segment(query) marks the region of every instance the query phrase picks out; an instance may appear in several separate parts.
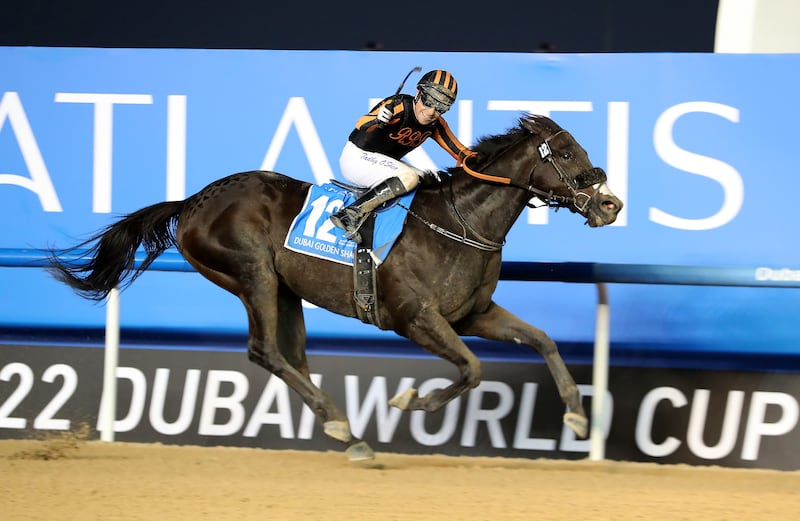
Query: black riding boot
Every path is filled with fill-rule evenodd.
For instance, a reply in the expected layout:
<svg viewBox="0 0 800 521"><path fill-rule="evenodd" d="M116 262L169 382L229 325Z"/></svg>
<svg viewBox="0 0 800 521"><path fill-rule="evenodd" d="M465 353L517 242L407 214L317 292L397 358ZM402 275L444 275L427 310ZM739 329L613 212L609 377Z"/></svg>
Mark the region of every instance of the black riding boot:
<svg viewBox="0 0 800 521"><path fill-rule="evenodd" d="M370 189L353 203L331 215L330 219L333 224L346 232L345 237L360 242L357 231L364 223L370 212L385 202L409 192L398 177L392 177L382 182Z"/></svg>

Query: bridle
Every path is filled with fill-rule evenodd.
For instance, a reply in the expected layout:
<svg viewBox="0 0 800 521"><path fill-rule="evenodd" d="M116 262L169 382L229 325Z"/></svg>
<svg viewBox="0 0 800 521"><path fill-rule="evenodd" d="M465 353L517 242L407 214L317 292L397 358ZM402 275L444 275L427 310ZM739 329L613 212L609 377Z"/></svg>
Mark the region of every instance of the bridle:
<svg viewBox="0 0 800 521"><path fill-rule="evenodd" d="M466 158L459 161L457 165L461 167L468 174L481 180L508 185L524 190L542 200L547 207L559 208L572 206L582 214L585 213L592 197L581 190L593 185L606 182L606 175L602 168L593 168L571 177L567 174L563 166L553 153L550 144L550 140L567 131L563 129L544 139L536 148L542 162L534 162L529 175L529 185L526 186L516 183L510 178L485 174L474 170L466 164ZM542 163L550 163L558 174L560 182L565 185L570 194L566 196L544 191L534 187L532 182L537 166ZM526 140L526 136L497 156L485 166L488 166ZM527 206L533 208L539 207L529 202Z"/></svg>
<svg viewBox="0 0 800 521"><path fill-rule="evenodd" d="M600 168L593 168L570 177L552 152L549 142L558 135L567 131L562 129L545 139L536 147L541 161L535 161L530 170L528 186L517 183L509 178L477 172L466 165L467 157L459 159L456 166L462 168L467 174L480 180L509 186L521 189L541 199L547 207L559 208L572 206L584 215L592 197L580 190L606 181L606 173ZM462 228L461 234L454 233L430 222L407 207L400 205L411 215L434 231L452 240L483 251L496 252L502 249L503 243L493 241L483 236L474 229L460 213L455 202L452 184L450 184L451 205ZM550 162L562 182L570 193L569 197L538 189L532 185L537 165ZM484 166L488 166L526 140L530 136L526 136L504 150ZM478 239L474 240L467 237L467 230ZM526 206L533 208L539 207L527 201ZM535 133L528 128L530 134Z"/></svg>

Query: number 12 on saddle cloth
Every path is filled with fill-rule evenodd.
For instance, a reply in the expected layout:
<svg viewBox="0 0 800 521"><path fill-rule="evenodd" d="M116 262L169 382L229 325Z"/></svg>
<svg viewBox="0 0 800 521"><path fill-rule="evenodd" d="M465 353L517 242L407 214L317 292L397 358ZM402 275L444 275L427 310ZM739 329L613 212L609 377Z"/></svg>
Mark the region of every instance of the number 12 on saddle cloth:
<svg viewBox="0 0 800 521"><path fill-rule="evenodd" d="M284 246L293 251L347 265L352 266L354 261L355 242L344 237L345 232L332 224L328 217L339 209L355 200L353 193L330 183L320 185L311 185L303 207L293 221L287 234ZM407 216L406 208L410 206L416 191L407 194L392 201L386 207L376 210L372 256L377 267L385 260L401 231Z"/></svg>

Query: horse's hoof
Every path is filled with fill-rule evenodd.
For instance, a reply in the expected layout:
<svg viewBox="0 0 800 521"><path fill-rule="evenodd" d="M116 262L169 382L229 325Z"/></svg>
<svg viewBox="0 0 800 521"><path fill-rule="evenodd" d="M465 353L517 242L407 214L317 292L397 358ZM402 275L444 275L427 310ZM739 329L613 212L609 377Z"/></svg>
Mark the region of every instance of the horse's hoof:
<svg viewBox="0 0 800 521"><path fill-rule="evenodd" d="M327 421L323 426L325 434L332 438L342 442L347 443L351 441L352 435L347 421Z"/></svg>
<svg viewBox="0 0 800 521"><path fill-rule="evenodd" d="M365 441L360 441L348 447L345 452L350 462L351 461L361 461L374 459L374 453L370 446Z"/></svg>
<svg viewBox="0 0 800 521"><path fill-rule="evenodd" d="M588 435L588 419L582 415L572 412L566 412L563 417L563 422L574 431L578 438L585 439Z"/></svg>
<svg viewBox="0 0 800 521"><path fill-rule="evenodd" d="M410 388L398 394L387 402L388 404L402 410L408 410L410 403L418 397L417 390L413 388Z"/></svg>

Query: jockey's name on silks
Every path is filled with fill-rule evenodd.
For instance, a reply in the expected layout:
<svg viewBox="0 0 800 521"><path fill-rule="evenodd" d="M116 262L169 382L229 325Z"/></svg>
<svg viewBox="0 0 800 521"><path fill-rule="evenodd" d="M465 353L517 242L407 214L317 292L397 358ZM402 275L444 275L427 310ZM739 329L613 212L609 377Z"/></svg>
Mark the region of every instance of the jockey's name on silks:
<svg viewBox="0 0 800 521"><path fill-rule="evenodd" d="M338 210L354 201L355 197L352 192L330 183L319 185L311 185L302 209L292 222L283 246L293 251L347 265L353 266L356 243L344 237L345 232L332 224L329 217ZM389 202L387 206L376 210L377 217L375 223L372 256L377 267L385 260L401 231L407 214L405 208L409 207L416 191L412 192Z"/></svg>

